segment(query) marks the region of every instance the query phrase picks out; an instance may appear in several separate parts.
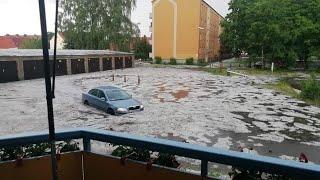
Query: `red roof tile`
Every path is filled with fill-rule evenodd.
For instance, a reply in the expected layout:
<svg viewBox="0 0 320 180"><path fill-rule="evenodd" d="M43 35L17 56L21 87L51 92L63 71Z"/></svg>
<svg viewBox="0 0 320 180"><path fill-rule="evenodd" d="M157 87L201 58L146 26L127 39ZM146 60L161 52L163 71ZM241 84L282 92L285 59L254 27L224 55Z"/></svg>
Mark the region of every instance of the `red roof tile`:
<svg viewBox="0 0 320 180"><path fill-rule="evenodd" d="M37 39L41 37L42 36L34 35L8 35L8 34L4 36L0 36L0 49L18 48L19 48L24 40L31 39Z"/></svg>
<svg viewBox="0 0 320 180"><path fill-rule="evenodd" d="M8 37L1 37L0 35L0 49L4 49L17 48L17 47L12 39Z"/></svg>

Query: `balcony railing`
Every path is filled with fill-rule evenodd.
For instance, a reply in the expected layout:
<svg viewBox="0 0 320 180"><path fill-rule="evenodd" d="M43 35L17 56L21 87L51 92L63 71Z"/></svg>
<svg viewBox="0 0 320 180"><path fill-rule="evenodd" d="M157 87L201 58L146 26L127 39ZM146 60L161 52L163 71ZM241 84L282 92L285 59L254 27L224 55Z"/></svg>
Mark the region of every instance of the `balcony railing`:
<svg viewBox="0 0 320 180"><path fill-rule="evenodd" d="M208 174L208 162L219 163L249 170L255 170L273 174L282 174L289 177L294 177L294 179L320 179L320 165L309 164L275 158L256 155L238 152L223 150L210 147L206 147L185 143L167 140L148 137L144 137L136 136L131 134L86 128L78 128L72 129L60 130L56 132L56 137L57 141L60 141L76 139L83 139L83 149L86 153L91 151L91 140L116 144L146 149L154 151L173 154L184 157L201 160L201 176L206 177ZM25 133L16 135L0 136L0 148L18 146L48 142L48 132L38 132L36 133Z"/></svg>

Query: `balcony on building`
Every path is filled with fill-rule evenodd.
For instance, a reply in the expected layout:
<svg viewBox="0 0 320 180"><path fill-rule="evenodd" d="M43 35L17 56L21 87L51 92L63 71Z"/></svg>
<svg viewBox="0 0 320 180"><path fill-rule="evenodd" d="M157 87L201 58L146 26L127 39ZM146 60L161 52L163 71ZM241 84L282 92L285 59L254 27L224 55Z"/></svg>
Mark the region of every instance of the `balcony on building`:
<svg viewBox="0 0 320 180"><path fill-rule="evenodd" d="M82 128L59 130L55 133L57 141L76 140L81 145L80 150L63 153L57 155L58 172L59 180L81 180L112 179L168 179L186 180L215 179L215 177L209 177L210 173L209 163L217 163L239 168L254 172L263 172L283 175L292 179L320 179L320 165L308 164L294 161L282 160L281 159L219 149L211 147L204 147L187 143L148 137L142 137L125 133L111 131ZM130 160L127 156L123 157L116 157L103 152L105 146L100 144L107 144L108 143L133 147L158 152L173 154L180 157L193 159L199 162L199 172L195 171L191 172L175 168L170 168L155 164L153 160L146 162L142 162L135 160ZM42 156L27 158L18 158L14 160L0 162L0 179L5 180L14 180L27 179L38 180L51 179L51 161L50 156ZM0 138L0 150L4 152L4 148L10 148L48 142L48 135L46 131L4 136ZM96 148L95 144L101 145Z"/></svg>

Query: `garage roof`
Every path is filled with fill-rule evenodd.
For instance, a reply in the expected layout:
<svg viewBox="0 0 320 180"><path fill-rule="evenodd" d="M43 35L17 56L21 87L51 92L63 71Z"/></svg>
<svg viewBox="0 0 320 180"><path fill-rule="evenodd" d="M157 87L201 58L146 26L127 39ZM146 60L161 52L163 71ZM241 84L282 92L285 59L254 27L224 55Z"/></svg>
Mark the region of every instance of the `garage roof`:
<svg viewBox="0 0 320 180"><path fill-rule="evenodd" d="M102 50L57 50L57 56L91 56L112 55L134 55L131 53L117 51L103 50ZM42 49L0 49L0 58L1 56L10 57L42 57L43 55ZM49 50L50 57L51 56L53 56L53 50Z"/></svg>

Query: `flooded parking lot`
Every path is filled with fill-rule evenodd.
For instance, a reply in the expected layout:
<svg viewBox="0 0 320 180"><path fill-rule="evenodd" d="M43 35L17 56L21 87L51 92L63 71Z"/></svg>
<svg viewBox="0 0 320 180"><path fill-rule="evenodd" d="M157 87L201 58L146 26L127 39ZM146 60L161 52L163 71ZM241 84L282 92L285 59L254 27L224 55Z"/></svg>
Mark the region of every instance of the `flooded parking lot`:
<svg viewBox="0 0 320 180"><path fill-rule="evenodd" d="M56 92L56 98L54 102L56 128L81 127L89 127L170 139L207 146L235 150L240 147L253 148L258 154L272 156L289 158L296 157L302 152L306 154L310 160L316 163L320 163L320 108L308 105L302 102L280 94L274 91L262 88L263 84L274 81L273 77L231 77L217 76L191 69L137 67L137 68L113 71L67 76L57 77ZM21 132L43 130L48 128L47 122L44 80L31 80L4 84L0 84L0 135L11 134ZM120 116L111 116L102 111L81 104L81 93L101 85L114 85L125 89L144 104L146 111ZM140 75L141 79L140 85L136 75ZM112 81L112 74L115 74L115 82ZM127 75L125 83L123 75Z"/></svg>

